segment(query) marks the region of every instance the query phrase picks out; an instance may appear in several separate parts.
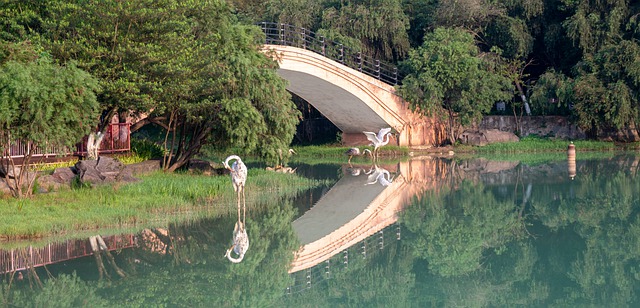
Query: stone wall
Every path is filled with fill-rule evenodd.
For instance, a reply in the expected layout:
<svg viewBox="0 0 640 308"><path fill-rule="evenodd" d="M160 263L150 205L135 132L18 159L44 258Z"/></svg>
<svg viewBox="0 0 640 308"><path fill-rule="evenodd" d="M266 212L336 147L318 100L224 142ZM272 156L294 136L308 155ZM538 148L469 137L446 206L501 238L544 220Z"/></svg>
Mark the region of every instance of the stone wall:
<svg viewBox="0 0 640 308"><path fill-rule="evenodd" d="M575 125L570 123L566 117L560 116L524 116L519 118L517 124L515 116L485 116L478 128L481 129L495 129L515 133L520 130L520 137L524 137L530 135L536 135L544 137L550 137L564 139L583 139L586 137L585 133ZM521 129L516 129L519 124Z"/></svg>

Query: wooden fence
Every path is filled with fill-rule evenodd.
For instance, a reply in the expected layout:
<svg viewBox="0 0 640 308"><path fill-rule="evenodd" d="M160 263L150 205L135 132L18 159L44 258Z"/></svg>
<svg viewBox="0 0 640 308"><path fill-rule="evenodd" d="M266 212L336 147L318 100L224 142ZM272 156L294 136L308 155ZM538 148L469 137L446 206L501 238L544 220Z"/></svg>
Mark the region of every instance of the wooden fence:
<svg viewBox="0 0 640 308"><path fill-rule="evenodd" d="M5 157L19 158L24 157L27 153L32 153L34 157L43 157L68 156L72 155L83 156L87 153L86 148L88 137L85 137L81 142L76 145L75 149L48 147L47 146L34 148L32 144L27 142L16 141L7 149L5 149ZM131 123L112 123L107 129L103 140L100 147L99 153L104 154L108 154L122 152L126 152L130 150L130 127Z"/></svg>

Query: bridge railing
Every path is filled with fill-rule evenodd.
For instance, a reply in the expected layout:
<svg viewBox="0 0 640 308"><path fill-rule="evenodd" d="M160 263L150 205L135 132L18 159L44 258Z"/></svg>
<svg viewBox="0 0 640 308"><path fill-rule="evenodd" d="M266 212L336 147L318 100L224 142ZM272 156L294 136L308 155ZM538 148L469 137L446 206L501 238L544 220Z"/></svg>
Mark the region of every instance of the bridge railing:
<svg viewBox="0 0 640 308"><path fill-rule="evenodd" d="M365 74L384 82L393 85L399 85L401 80L397 67L373 58L362 53L354 51L347 47L339 43L328 40L324 37L313 32L307 29L286 24L267 22L258 23L266 36L266 44L281 45L295 47L315 52Z"/></svg>

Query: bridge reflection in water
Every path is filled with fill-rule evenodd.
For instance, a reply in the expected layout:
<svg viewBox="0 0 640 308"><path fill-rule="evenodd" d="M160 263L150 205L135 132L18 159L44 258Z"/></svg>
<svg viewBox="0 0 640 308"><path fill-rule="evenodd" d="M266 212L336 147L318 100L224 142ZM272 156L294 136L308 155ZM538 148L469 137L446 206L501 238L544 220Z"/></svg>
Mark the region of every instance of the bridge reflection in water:
<svg viewBox="0 0 640 308"><path fill-rule="evenodd" d="M444 183L446 165L442 160L425 157L390 165L372 166L363 166L352 168L342 167L345 175L305 214L293 222L293 227L302 245L296 253L289 272L293 273L313 267L327 260L397 221L399 212L410 203L412 198L429 189L436 189ZM390 184L386 186L372 176L376 168L388 171L393 178Z"/></svg>

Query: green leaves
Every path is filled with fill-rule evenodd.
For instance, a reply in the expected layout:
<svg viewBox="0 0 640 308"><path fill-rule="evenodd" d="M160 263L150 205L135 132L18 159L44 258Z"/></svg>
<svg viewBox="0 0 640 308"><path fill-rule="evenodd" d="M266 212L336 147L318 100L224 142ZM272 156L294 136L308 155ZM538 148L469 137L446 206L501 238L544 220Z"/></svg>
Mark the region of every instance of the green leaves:
<svg viewBox="0 0 640 308"><path fill-rule="evenodd" d="M465 125L480 118L482 114L488 112L496 101L509 99L511 95L510 88L510 80L492 69L488 62L480 57L480 53L470 33L459 29L438 28L432 33L426 34L424 44L416 50L411 52L408 60L403 63L408 73L402 84L398 89L398 93L409 102L412 109L420 111L427 115L446 115L449 119L449 142L454 143L457 136L454 132L455 122Z"/></svg>
<svg viewBox="0 0 640 308"><path fill-rule="evenodd" d="M71 147L81 140L98 121L98 105L95 93L98 89L97 81L87 73L79 69L72 62L65 66L59 66L53 63L47 58L41 58L36 61L24 63L9 61L0 67L0 110L2 114L0 118L0 129L9 132L14 140L18 139L24 142L32 142L36 146L64 146Z"/></svg>

